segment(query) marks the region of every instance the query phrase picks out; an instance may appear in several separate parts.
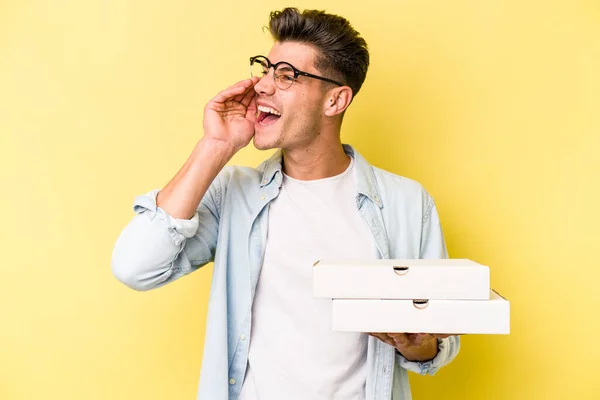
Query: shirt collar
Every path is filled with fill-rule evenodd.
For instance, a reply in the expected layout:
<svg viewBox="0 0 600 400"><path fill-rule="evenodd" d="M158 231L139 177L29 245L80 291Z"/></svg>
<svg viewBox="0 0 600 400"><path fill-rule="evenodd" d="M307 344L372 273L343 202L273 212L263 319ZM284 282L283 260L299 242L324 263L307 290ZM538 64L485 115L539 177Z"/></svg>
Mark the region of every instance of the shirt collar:
<svg viewBox="0 0 600 400"><path fill-rule="evenodd" d="M354 158L355 162L356 175L357 179L357 192L367 197L376 204L379 208L383 207L382 201L372 166L350 145L344 144L343 146L345 153ZM280 187L282 180L282 150L278 149L265 163L260 186L262 188L274 182Z"/></svg>

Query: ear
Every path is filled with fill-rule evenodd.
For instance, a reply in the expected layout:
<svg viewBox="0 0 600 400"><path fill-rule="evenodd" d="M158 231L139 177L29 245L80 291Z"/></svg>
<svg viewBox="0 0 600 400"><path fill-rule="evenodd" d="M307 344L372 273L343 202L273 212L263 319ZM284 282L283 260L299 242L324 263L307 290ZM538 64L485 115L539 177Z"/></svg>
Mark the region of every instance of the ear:
<svg viewBox="0 0 600 400"><path fill-rule="evenodd" d="M332 117L343 113L347 109L351 102L353 97L352 91L350 87L346 86L342 86L334 89L330 91L329 96L326 96L324 114L329 117Z"/></svg>

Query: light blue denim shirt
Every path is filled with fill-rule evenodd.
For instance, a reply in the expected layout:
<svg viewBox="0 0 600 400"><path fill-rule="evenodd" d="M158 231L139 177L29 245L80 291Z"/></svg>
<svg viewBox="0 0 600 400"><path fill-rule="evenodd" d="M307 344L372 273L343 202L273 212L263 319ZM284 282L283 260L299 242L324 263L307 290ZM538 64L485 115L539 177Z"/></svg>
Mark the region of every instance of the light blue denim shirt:
<svg viewBox="0 0 600 400"><path fill-rule="evenodd" d="M155 204L159 189L136 198L134 204L135 216L123 230L115 245L112 261L112 273L123 283L136 290L147 290L159 287L196 270L210 261L215 261L208 311L204 353L198 393L198 400L238 399L247 364L251 329L251 308L263 260L267 234L269 203L278 195L282 180L282 152L278 151L257 168L239 167L225 167L211 185L191 220L174 219ZM352 147L344 145L345 152L355 159L357 185L356 206L372 232L381 259L447 258L447 252L439 219L433 199L419 183L373 167ZM438 342L439 353L433 360L421 363L408 361L391 346L373 337L368 338L366 400L411 400L407 371L432 375L455 357L459 349L459 337L453 336Z"/></svg>

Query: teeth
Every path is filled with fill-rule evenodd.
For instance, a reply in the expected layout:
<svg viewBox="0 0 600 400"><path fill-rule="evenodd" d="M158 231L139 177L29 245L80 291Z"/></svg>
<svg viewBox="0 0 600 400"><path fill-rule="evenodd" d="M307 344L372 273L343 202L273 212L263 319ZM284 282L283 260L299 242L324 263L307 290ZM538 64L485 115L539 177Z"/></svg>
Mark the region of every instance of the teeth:
<svg viewBox="0 0 600 400"><path fill-rule="evenodd" d="M272 108L259 105L258 108L259 111L268 113L273 114L278 116L282 116L281 115L279 112Z"/></svg>

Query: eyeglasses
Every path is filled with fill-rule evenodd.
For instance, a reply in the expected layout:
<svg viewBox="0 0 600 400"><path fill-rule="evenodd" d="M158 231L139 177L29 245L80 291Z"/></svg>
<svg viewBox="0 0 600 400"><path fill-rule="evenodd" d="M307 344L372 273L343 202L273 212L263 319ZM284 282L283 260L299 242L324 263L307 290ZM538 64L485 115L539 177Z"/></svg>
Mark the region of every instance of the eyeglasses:
<svg viewBox="0 0 600 400"><path fill-rule="evenodd" d="M296 80L300 75L332 83L341 86L346 86L339 82L320 76L301 71L290 64L283 61L273 64L271 62L267 57L260 55L257 56L250 57L250 68L251 76L261 78L268 74L271 66L274 70L273 78L277 87L283 90L288 89Z"/></svg>

